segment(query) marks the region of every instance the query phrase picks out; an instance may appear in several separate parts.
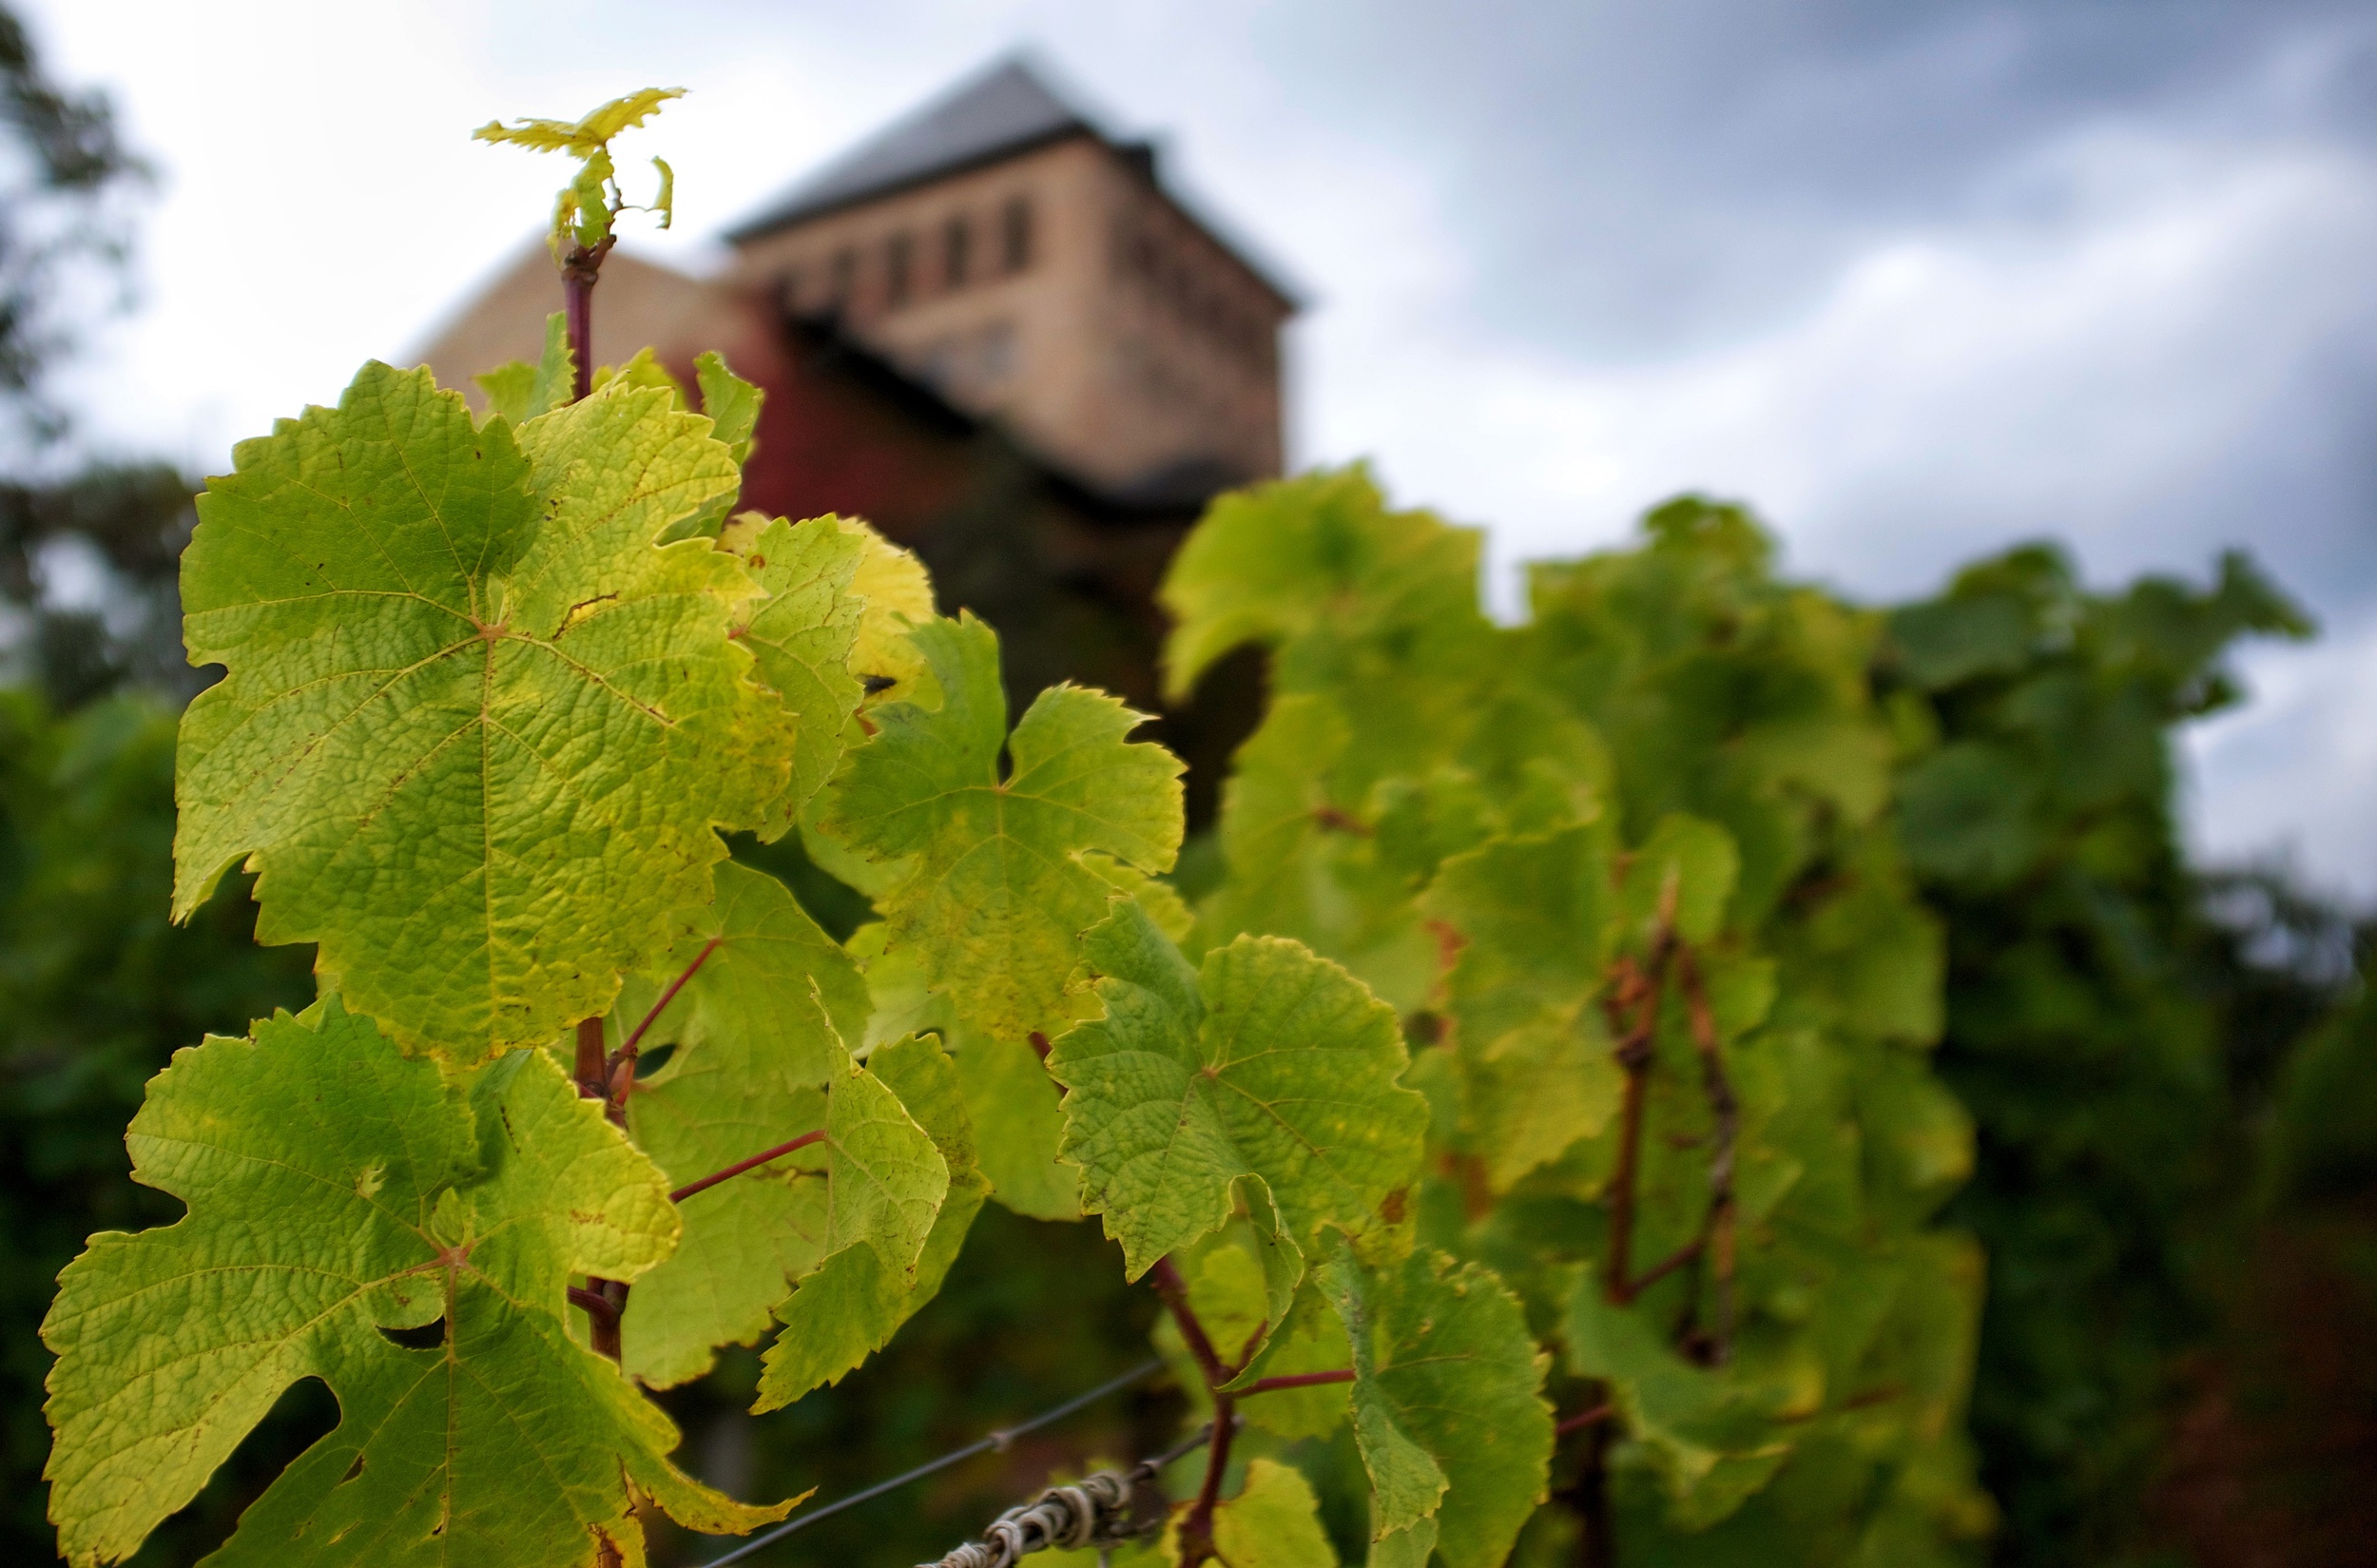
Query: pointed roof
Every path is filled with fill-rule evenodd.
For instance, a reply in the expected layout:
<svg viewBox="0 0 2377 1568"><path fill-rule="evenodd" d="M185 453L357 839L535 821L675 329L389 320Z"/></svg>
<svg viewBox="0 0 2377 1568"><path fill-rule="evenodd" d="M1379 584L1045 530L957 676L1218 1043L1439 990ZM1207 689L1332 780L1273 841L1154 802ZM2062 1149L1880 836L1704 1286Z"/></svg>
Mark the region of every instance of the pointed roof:
<svg viewBox="0 0 2377 1568"><path fill-rule="evenodd" d="M1076 134L1105 136L1083 113L1066 102L1023 59L1011 57L899 121L795 185L781 198L727 231L727 240L738 244L796 222Z"/></svg>

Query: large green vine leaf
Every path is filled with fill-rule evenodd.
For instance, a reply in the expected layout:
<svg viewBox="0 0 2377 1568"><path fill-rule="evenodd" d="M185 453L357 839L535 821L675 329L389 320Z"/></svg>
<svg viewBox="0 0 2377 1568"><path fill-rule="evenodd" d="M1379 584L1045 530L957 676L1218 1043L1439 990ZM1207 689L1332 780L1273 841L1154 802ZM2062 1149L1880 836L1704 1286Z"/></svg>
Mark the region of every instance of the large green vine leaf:
<svg viewBox="0 0 2377 1568"><path fill-rule="evenodd" d="M868 998L854 964L773 877L730 864L718 869L718 903L682 916L680 939L662 972L628 988L625 999L637 1004L701 960L644 1041L676 1043L676 1052L628 1096L629 1132L678 1187L816 1130L822 1141L686 1199L684 1244L631 1294L622 1324L623 1365L654 1386L681 1383L709 1369L717 1345L756 1342L795 1283L835 1254L863 1242L899 1279L912 1271L948 1185L947 1164L880 1078L851 1062L841 1040L864 1028ZM643 1011L623 1008L618 1020L631 1029Z"/></svg>
<svg viewBox="0 0 2377 1568"><path fill-rule="evenodd" d="M981 622L966 617L919 625L911 635L939 691L938 707L899 700L869 710L880 732L854 753L827 790L821 825L827 834L869 860L905 862L879 900L892 947L914 946L963 1021L1008 1039L1056 1033L1071 1019L1068 985L1083 931L1102 919L1114 889L1131 890L1173 863L1182 832L1181 763L1161 746L1124 739L1144 718L1110 696L1062 685L1042 692L1009 736L995 635Z"/></svg>
<svg viewBox="0 0 2377 1568"><path fill-rule="evenodd" d="M879 1046L868 1056L868 1070L890 1088L927 1132L949 1171L947 1192L912 1268L903 1269L876 1248L849 1247L826 1259L776 1311L784 1327L766 1354L754 1410L763 1412L792 1403L817 1386L837 1382L887 1344L895 1331L937 1294L991 1188L976 1163L974 1133L955 1069L937 1042L929 1036L913 1036Z"/></svg>
<svg viewBox="0 0 2377 1568"><path fill-rule="evenodd" d="M1417 1173L1427 1117L1426 1101L1395 1082L1408 1060L1393 1014L1352 977L1292 940L1245 938L1211 952L1195 971L1134 900L1117 900L1112 916L1092 930L1084 952L1106 1015L1062 1036L1048 1058L1051 1072L1066 1087L1064 1155L1084 1168L1083 1208L1104 1215L1107 1231L1123 1245L1131 1277L1229 1220L1234 1183L1259 1178L1300 1248L1326 1222L1360 1230L1373 1226L1381 1204Z"/></svg>
<svg viewBox="0 0 2377 1568"><path fill-rule="evenodd" d="M1545 1495L1554 1433L1551 1410L1539 1392L1547 1360L1537 1354L1519 1304L1490 1270L1422 1251L1373 1272L1341 1238L1317 1271L1321 1291L1336 1307L1352 1348L1354 1429L1373 1487L1370 1526L1375 1560L1422 1565L1432 1547L1450 1568L1494 1568L1507 1556L1520 1527Z"/></svg>
<svg viewBox="0 0 2377 1568"><path fill-rule="evenodd" d="M1032 1043L1002 1039L958 1023L953 998L932 991L916 950L885 951L885 927L879 920L859 928L847 947L864 970L876 1011L866 1029L869 1043L891 1042L912 1033L936 1033L953 1062L971 1137L971 1155L997 1201L1015 1212L1045 1220L1079 1220L1080 1170L1057 1159L1062 1131L1060 1093Z"/></svg>
<svg viewBox="0 0 2377 1568"><path fill-rule="evenodd" d="M749 679L750 656L726 636L735 607L756 590L738 563L699 538L656 548L655 539L738 482L730 453L664 391L621 385L512 429L502 418L474 429L463 401L420 373L367 364L335 410L317 408L237 450L237 473L210 483L183 571L190 658L229 669L184 715L179 768L176 914L185 917L243 855L259 871L260 940L319 942L319 969L351 1006L378 1017L401 1044L475 1061L607 1011L620 981L665 948L670 912L707 900L711 867L725 853L713 827L760 825L786 789L793 726L778 698Z"/></svg>
<svg viewBox="0 0 2377 1568"><path fill-rule="evenodd" d="M600 1539L641 1560L634 1506L647 1499L692 1529L744 1531L786 1510L744 1507L687 1480L665 1460L678 1437L669 1421L569 1333L565 1293L573 1273L634 1280L669 1254L679 1229L664 1179L541 1053L520 1053L486 1071L467 1092L431 1062L404 1057L334 999L258 1024L251 1039L210 1038L157 1077L128 1136L138 1178L184 1200L186 1218L136 1235L103 1232L65 1273L43 1335L59 1358L49 1382L51 1513L75 1564L120 1560L199 1488L291 1383L319 1376L339 1400L340 1423L275 1481L216 1560L228 1564L547 1564L590 1558ZM425 1345L387 1334L443 1323Z"/></svg>

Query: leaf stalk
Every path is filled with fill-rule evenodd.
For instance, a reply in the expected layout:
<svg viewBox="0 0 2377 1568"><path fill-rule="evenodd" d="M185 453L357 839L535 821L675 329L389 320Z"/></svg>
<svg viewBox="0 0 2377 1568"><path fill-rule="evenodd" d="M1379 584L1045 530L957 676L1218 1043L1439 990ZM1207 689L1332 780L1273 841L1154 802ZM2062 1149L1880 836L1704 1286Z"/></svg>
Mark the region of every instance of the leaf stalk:
<svg viewBox="0 0 2377 1568"><path fill-rule="evenodd" d="M1211 1528L1237 1421L1235 1397L1221 1390L1240 1368L1225 1367L1189 1300L1186 1281L1169 1256L1157 1260L1147 1276L1179 1328L1184 1341L1206 1381L1214 1411L1204 1479L1177 1535L1180 1568L1195 1568L1214 1556Z"/></svg>
<svg viewBox="0 0 2377 1568"><path fill-rule="evenodd" d="M670 1194L671 1202L682 1203L691 1196L798 1150L822 1140L826 1135L825 1130L821 1129L803 1134L675 1190Z"/></svg>

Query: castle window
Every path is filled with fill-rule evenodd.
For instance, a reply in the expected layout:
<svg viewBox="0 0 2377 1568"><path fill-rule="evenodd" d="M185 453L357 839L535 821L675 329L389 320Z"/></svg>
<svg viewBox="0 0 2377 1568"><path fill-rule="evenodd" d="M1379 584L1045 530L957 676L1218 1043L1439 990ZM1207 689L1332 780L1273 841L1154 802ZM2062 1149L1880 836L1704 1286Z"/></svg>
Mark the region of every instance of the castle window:
<svg viewBox="0 0 2377 1568"><path fill-rule="evenodd" d="M986 382L995 383L1006 380L1015 370L1015 346L1014 326L1008 321L998 321L986 329L979 339L978 361L981 377Z"/></svg>
<svg viewBox="0 0 2377 1568"><path fill-rule="evenodd" d="M943 267L945 286L953 290L963 286L967 282L970 261L971 231L967 219L961 216L949 220L943 233Z"/></svg>
<svg viewBox="0 0 2377 1568"><path fill-rule="evenodd" d="M836 252L830 265L830 297L827 302L829 308L838 314L849 311L855 294L858 259L856 251L846 247Z"/></svg>
<svg viewBox="0 0 2377 1568"><path fill-rule="evenodd" d="M1024 271L1031 264L1034 235L1033 212L1028 198L1016 197L1006 203L1001 216L1001 251L1004 269L1011 273Z"/></svg>
<svg viewBox="0 0 2377 1568"><path fill-rule="evenodd" d="M885 296L887 307L898 308L907 303L911 294L914 245L911 236L903 232L892 236L886 246Z"/></svg>

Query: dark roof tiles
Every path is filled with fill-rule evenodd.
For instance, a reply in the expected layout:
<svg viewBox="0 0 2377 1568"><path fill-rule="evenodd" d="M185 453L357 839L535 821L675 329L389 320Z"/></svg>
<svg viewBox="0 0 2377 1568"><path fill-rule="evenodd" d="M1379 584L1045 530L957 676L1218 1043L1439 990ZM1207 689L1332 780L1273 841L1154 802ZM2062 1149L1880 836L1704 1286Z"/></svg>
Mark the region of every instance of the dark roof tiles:
<svg viewBox="0 0 2377 1568"><path fill-rule="evenodd" d="M813 215L880 195L1072 133L1103 134L1082 113L1065 102L1023 61L1010 59L897 123L795 185L783 196L728 231L727 239L739 243Z"/></svg>

